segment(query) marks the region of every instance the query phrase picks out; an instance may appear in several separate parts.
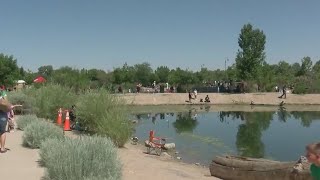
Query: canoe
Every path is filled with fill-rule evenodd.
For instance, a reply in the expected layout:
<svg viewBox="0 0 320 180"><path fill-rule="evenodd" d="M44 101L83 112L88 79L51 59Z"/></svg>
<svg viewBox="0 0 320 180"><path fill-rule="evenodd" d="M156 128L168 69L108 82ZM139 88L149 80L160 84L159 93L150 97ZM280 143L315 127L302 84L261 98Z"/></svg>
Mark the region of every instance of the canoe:
<svg viewBox="0 0 320 180"><path fill-rule="evenodd" d="M223 157L217 156L210 165L210 171L211 175L225 180L312 180L309 170L310 164L305 162L282 162L263 159L248 158L244 157L228 156Z"/></svg>

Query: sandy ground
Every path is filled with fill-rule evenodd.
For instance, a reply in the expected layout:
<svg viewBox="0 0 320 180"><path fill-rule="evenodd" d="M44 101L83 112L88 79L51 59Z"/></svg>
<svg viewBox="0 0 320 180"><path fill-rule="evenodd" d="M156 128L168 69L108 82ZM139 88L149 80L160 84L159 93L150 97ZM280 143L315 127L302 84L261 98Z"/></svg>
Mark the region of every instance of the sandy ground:
<svg viewBox="0 0 320 180"><path fill-rule="evenodd" d="M171 160L170 157L165 156L159 157L160 156L150 155L145 153L146 149L140 147L135 145L127 144L125 148L121 148L118 152L121 160L123 164L123 180L140 180L144 179L161 180L182 180L186 179L203 180L218 180L218 178L212 177L210 175L209 168L205 168L203 167L190 164L186 164L181 162L176 162L175 160Z"/></svg>
<svg viewBox="0 0 320 180"><path fill-rule="evenodd" d="M194 165L177 162L166 157L161 157L150 155L144 153L145 149L135 145L127 144L125 148L118 149L118 154L123 165L123 180L138 180L143 179L164 180L162 179L171 180L187 179L212 180L218 179L210 176L209 169ZM36 180L41 180L44 176L45 168L39 166L39 157L38 150L29 149L22 146L22 139L23 131L16 131L13 133L7 133L7 140L6 147L11 150L6 153L0 155L0 179L17 180L25 179Z"/></svg>
<svg viewBox="0 0 320 180"><path fill-rule="evenodd" d="M40 180L44 175L44 168L40 167L38 163L39 157L38 150L34 150L22 147L22 137L23 131L17 131L13 133L7 133L7 138L6 147L10 150L5 153L0 154L0 179L15 180L20 180L24 179L33 180Z"/></svg>
<svg viewBox="0 0 320 180"><path fill-rule="evenodd" d="M123 98L126 104L133 105L183 105L198 104L221 105L250 105L251 101L258 105L279 105L283 101L288 105L320 105L320 94L308 94L304 95L288 94L286 99L278 99L279 93L258 93L236 94L232 94L210 93L199 93L196 99L190 103L185 101L188 101L188 93L167 93L145 94L138 94L130 93L132 94L127 94L115 95L122 98ZM200 98L204 99L208 94L211 101L210 103L200 103Z"/></svg>

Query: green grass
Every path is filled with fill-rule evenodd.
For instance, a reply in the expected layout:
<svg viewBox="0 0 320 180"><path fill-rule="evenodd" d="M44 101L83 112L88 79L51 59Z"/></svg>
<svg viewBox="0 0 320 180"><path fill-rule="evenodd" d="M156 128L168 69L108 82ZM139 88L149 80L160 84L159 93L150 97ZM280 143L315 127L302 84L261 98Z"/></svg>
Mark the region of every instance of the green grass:
<svg viewBox="0 0 320 180"><path fill-rule="evenodd" d="M25 127L23 137L23 144L25 147L34 148L32 149L39 148L41 144L41 143L48 139L52 138L63 139L64 137L62 129L53 124L49 122L43 121L34 121Z"/></svg>
<svg viewBox="0 0 320 180"><path fill-rule="evenodd" d="M121 164L117 156L117 151L113 143L110 139L96 136L91 137L87 136L85 136L75 139L65 138L67 139L49 139L42 143L40 150L41 163L47 168L46 178L53 180L92 180L121 180Z"/></svg>
<svg viewBox="0 0 320 180"><path fill-rule="evenodd" d="M38 121L39 121L39 118L36 117L36 115L22 115L24 116L19 116L21 117L17 118L17 121L16 121L18 129L23 130L27 127L26 126L33 122Z"/></svg>
<svg viewBox="0 0 320 180"><path fill-rule="evenodd" d="M105 90L99 90L95 92L89 92L81 96L78 101L77 106L76 113L79 118L80 123L91 131L98 134L98 135L110 137L110 139L114 142L116 146L121 147L125 144L131 135L133 130L131 124L128 120L128 116L127 111L124 104L117 98L111 95Z"/></svg>

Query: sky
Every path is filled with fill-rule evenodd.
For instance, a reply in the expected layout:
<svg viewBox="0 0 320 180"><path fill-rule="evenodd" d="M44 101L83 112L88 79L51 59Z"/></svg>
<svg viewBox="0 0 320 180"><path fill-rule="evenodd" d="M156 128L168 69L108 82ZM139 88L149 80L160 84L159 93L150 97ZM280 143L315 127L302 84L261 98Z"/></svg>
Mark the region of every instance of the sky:
<svg viewBox="0 0 320 180"><path fill-rule="evenodd" d="M94 68L108 70L121 66L126 62L130 65L144 62L148 62L154 67L165 65L171 68L180 67L184 69L197 70L204 66L213 69L224 69L225 60L229 59L227 66L233 65L238 49L238 36L243 25L249 23L264 31L267 38L266 49L266 61L271 64L284 60L290 63L299 62L305 56L310 56L314 62L320 59L320 0L270 0L266 1L256 0L56 0L52 1L48 0L0 0L0 53L14 56L18 61L18 65L34 71L41 65L52 65L56 68L67 65L76 68Z"/></svg>

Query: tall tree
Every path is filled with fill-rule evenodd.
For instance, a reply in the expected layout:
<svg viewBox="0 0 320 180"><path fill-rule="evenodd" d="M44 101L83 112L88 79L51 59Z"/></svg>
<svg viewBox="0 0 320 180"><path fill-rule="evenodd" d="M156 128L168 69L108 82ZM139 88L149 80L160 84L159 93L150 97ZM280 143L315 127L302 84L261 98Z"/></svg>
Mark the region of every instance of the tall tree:
<svg viewBox="0 0 320 180"><path fill-rule="evenodd" d="M256 29L255 30L251 24L247 24L245 25L244 25L239 36L238 43L241 50L238 50L238 52L236 58L236 65L238 72L239 77L244 80L247 80L255 78L258 74L259 67L261 66L264 61L265 57L265 52L264 52L266 40L266 37L262 30Z"/></svg>
<svg viewBox="0 0 320 180"><path fill-rule="evenodd" d="M298 73L298 76L303 76L310 72L311 72L312 68L312 61L310 57L304 57L301 61L301 65L300 69Z"/></svg>
<svg viewBox="0 0 320 180"><path fill-rule="evenodd" d="M1 53L0 56L0 85L4 85L9 86L13 85L15 81L19 79L20 75L20 70L17 64L17 60L12 56L5 55Z"/></svg>
<svg viewBox="0 0 320 180"><path fill-rule="evenodd" d="M170 71L170 69L166 66L162 66L158 67L155 71L156 76L158 77L160 82L164 83L168 82L168 78Z"/></svg>
<svg viewBox="0 0 320 180"><path fill-rule="evenodd" d="M151 79L152 77L153 71L150 65L151 64L144 62L146 63L138 64L134 65L135 72L135 76L136 80L137 81L141 83L145 86L150 85L151 85L154 80L155 79Z"/></svg>
<svg viewBox="0 0 320 180"><path fill-rule="evenodd" d="M53 72L53 68L52 65L45 65L47 66L42 66L38 68L38 74L46 77L47 78L51 76Z"/></svg>

